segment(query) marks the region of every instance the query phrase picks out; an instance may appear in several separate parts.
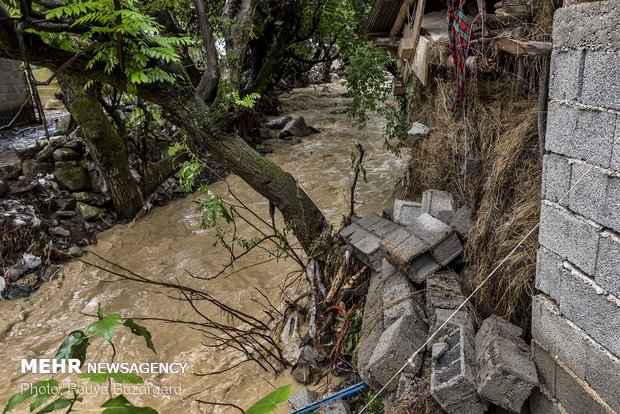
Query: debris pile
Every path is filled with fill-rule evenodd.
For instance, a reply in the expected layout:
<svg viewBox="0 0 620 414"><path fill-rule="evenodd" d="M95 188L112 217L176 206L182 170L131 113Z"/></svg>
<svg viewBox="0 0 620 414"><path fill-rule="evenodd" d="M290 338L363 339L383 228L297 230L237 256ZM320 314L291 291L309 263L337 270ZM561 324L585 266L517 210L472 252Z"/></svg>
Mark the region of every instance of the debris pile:
<svg viewBox="0 0 620 414"><path fill-rule="evenodd" d="M523 341L521 329L497 317L487 318L476 335L472 318L467 309L458 271L463 271L463 243L471 227L471 212L464 207L455 212L451 194L443 191L429 190L424 193L421 203L396 199L392 213L393 221L373 213L361 218L357 218L340 232L348 247L359 259L373 269L364 312L362 335L358 350L357 367L364 382L375 391L385 386L385 413L404 412L402 404L410 403L423 394L432 397L447 414L483 414L492 404L509 412L518 413L538 381L529 346ZM391 377L404 366L399 377L390 382ZM428 337L436 332L432 339L425 347Z"/></svg>

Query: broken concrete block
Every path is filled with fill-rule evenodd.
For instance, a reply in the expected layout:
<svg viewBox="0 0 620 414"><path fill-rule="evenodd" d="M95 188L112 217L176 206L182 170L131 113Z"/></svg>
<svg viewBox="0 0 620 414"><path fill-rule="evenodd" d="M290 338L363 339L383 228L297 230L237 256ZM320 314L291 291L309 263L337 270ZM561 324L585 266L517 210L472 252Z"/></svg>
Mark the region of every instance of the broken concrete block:
<svg viewBox="0 0 620 414"><path fill-rule="evenodd" d="M314 391L310 390L306 388L293 395L289 398L288 402L290 406L293 410L297 410L302 408L318 400L319 395Z"/></svg>
<svg viewBox="0 0 620 414"><path fill-rule="evenodd" d="M385 330L377 342L375 349L367 365L360 368L360 374L365 383L374 389L379 389L386 385L391 378L425 342L428 332L428 328L425 322L419 318L403 315ZM407 365L403 373L417 375L422 364L422 353L418 353L411 363ZM394 392L398 385L398 381L392 381L386 388L387 392Z"/></svg>
<svg viewBox="0 0 620 414"><path fill-rule="evenodd" d="M436 308L449 309L457 309L465 299L461 289L457 274L451 271L445 271L436 273L427 279L426 292L426 303L429 314L433 313Z"/></svg>
<svg viewBox="0 0 620 414"><path fill-rule="evenodd" d="M421 203L411 201L401 200L396 199L394 203L393 216L393 220L397 223L401 225L407 226L413 223L414 220L422 213L421 208Z"/></svg>
<svg viewBox="0 0 620 414"><path fill-rule="evenodd" d="M450 224L452 226L459 236L465 239L467 238L470 231L474 224L472 211L465 207L460 207L456 212Z"/></svg>
<svg viewBox="0 0 620 414"><path fill-rule="evenodd" d="M318 414L351 414L348 404L341 399L336 399L324 405L317 409Z"/></svg>
<svg viewBox="0 0 620 414"><path fill-rule="evenodd" d="M535 365L529 347L520 337L522 329L496 316L491 316L484 321L476 336L475 342L476 358L478 369L476 381L478 394L486 400L513 413L520 413L524 403L530 395L533 388L538 385L538 378Z"/></svg>
<svg viewBox="0 0 620 414"><path fill-rule="evenodd" d="M432 345L432 351L431 355L433 359L437 359L441 357L447 350L447 343L443 342L437 342Z"/></svg>
<svg viewBox="0 0 620 414"><path fill-rule="evenodd" d="M406 277L401 272L396 272L384 280L383 291L383 301L384 325L389 326L402 316L407 315L426 322L426 316L424 310L423 291L416 289Z"/></svg>
<svg viewBox="0 0 620 414"><path fill-rule="evenodd" d="M383 305L382 293L383 289L384 277L382 273L372 272L370 277L370 281L364 311L362 322L361 337L357 351L358 366L361 370L367 365L371 358L376 345L384 330Z"/></svg>
<svg viewBox="0 0 620 414"><path fill-rule="evenodd" d="M453 199L451 193L438 190L428 190L423 193L422 202L422 212L429 214L445 223L450 223L454 215L453 204Z"/></svg>
<svg viewBox="0 0 620 414"><path fill-rule="evenodd" d="M450 226L428 214L424 213L417 217L414 222L406 228L415 235L423 240L431 247L430 251L433 259L442 266L446 265L461 254L463 250L462 244Z"/></svg>
<svg viewBox="0 0 620 414"><path fill-rule="evenodd" d="M447 344L447 349L443 355L433 361L433 371L431 377L431 394L435 399L448 414L483 414L487 409L487 404L479 398L476 392L474 363L475 357L473 343L473 331L468 326L449 323L448 332L441 340Z"/></svg>

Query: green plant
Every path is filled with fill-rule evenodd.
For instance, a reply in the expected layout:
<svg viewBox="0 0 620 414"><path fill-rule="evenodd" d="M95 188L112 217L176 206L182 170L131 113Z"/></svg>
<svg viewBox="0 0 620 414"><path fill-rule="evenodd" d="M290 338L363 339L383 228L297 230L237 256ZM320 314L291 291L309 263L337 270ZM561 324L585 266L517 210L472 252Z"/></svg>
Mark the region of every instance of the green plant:
<svg viewBox="0 0 620 414"><path fill-rule="evenodd" d="M275 390L267 395L245 411L245 414L272 414L276 409L278 405L282 404L287 402L290 396L291 392L291 385L285 385L287 386L280 387Z"/></svg>
<svg viewBox="0 0 620 414"><path fill-rule="evenodd" d="M364 399L364 405L369 404L366 412L369 414L382 414L384 405L382 397L376 393L372 391L368 391Z"/></svg>
<svg viewBox="0 0 620 414"><path fill-rule="evenodd" d="M246 108L253 108L257 101L260 99L261 95L258 93L250 93L241 98L238 91L233 91L232 94L233 100L236 105Z"/></svg>
<svg viewBox="0 0 620 414"><path fill-rule="evenodd" d="M124 327L129 329L132 334L143 337L148 348L156 353L151 334L147 328L138 324L131 319L125 318L116 313L105 315L99 305L97 313L97 320L88 326L85 333L82 329L70 333L60 346L55 356L55 360L63 360L76 359L80 361L80 368L84 365L91 340L95 338L101 338L108 342L115 354L116 350L112 341L117 328ZM81 407L75 410L74 405L84 400L76 390L61 386L58 380L51 378L47 380L37 382L25 390L12 396L3 410L3 414L10 412L26 401L30 400L29 411L44 414L59 410L65 410L64 413L93 410ZM101 414L157 414L157 411L149 407L141 407L133 405L123 394L111 397L100 406ZM86 372L78 374L79 378L97 384L113 381L119 383L140 384L144 381L139 375L131 373L107 372Z"/></svg>

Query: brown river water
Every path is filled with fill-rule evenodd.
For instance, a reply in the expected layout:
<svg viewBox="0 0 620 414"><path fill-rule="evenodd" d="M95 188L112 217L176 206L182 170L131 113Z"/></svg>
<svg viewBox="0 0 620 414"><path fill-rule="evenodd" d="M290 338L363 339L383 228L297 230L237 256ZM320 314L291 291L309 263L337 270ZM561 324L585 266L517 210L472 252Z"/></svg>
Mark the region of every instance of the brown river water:
<svg viewBox="0 0 620 414"><path fill-rule="evenodd" d="M22 384L47 379L50 375L21 373L20 359L25 358L52 358L67 334L75 329L85 329L93 320L99 302L106 313L118 312L124 317L156 317L170 319L195 319L193 311L188 304L170 298L150 286L130 281L120 281L110 273L74 260L66 265L60 278L44 285L27 300L0 301L0 409ZM132 227L118 225L98 236L98 243L89 250L149 278L198 286L224 302L255 316L263 311L255 301L265 301L256 290L261 290L275 305L281 302L280 290L298 267L293 261L271 262L209 281L195 281L186 274L207 275L216 273L229 258L222 246L213 244L216 240L213 229L201 230L194 203L201 195L192 195L153 210ZM337 227L348 210L349 189L351 182L350 153L355 142L361 142L367 151L364 163L368 176L368 183L360 182L357 190L358 214L379 211L392 203L394 186L405 170L405 160L394 156L383 148L382 119L374 117L362 131L354 127L345 114L330 112L347 107L348 100L343 97L344 86L331 84L325 89L321 86L294 90L291 98L283 99L283 113L304 116L308 124L317 127L322 133L303 138L301 144L291 145L284 141L271 142L275 152L267 156L295 176L332 223ZM133 403L152 406L162 413L237 413L237 409L198 405L196 399L234 404L246 408L276 387L292 383L294 391L303 388L286 373L277 376L249 362L225 373L212 376L198 376L194 374L220 370L242 360L241 356L233 350L216 351L203 347L201 334L187 326L153 321L141 321L152 333L157 355L147 349L142 338L117 332L114 340L119 349L116 362L179 362L188 364L185 374L151 374L143 376L147 385L168 386L173 395L136 394L144 389L135 389L128 397ZM227 179L228 185L253 211L268 217L268 203L235 175ZM87 361L109 362L110 353L106 343L92 341ZM260 262L266 258L266 253L257 252L245 258L239 266ZM102 402L106 397L91 390L85 397L86 402ZM228 189L221 181L210 187L213 192L225 197ZM216 320L222 312L206 307L205 312ZM93 254L87 254L82 259L101 264ZM297 283L297 293L305 288L303 283ZM247 232L248 226L239 225L242 232ZM284 406L278 413L289 412Z"/></svg>

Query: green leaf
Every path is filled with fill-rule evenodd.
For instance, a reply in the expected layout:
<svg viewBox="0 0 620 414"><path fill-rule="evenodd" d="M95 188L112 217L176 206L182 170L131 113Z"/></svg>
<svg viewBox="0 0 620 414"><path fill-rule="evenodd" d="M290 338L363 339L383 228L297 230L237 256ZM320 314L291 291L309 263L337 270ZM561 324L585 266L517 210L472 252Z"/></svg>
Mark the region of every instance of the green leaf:
<svg viewBox="0 0 620 414"><path fill-rule="evenodd" d="M118 395L120 396L110 399L100 406L103 408L107 408L100 414L158 414L157 411L149 407L139 407L135 406L128 401L123 395Z"/></svg>
<svg viewBox="0 0 620 414"><path fill-rule="evenodd" d="M278 405L287 402L291 392L291 388L290 384L277 389L266 396L260 400L247 410L246 409L246 414L271 414L274 412Z"/></svg>
<svg viewBox="0 0 620 414"><path fill-rule="evenodd" d="M62 397L58 399L49 404L35 414L44 414L49 413L53 411L63 409L68 407L72 405L72 400L67 399L63 397Z"/></svg>
<svg viewBox="0 0 620 414"><path fill-rule="evenodd" d="M49 379L51 380L41 381L36 383L26 390L23 391L12 396L9 400L3 411L4 414L12 410L32 396L38 394L38 389L46 389L49 387L54 387L58 386L58 381L54 379Z"/></svg>
<svg viewBox="0 0 620 414"><path fill-rule="evenodd" d="M87 332L90 335L96 335L101 337L111 342L114 332L119 325L122 325L124 321L120 314L111 314L98 321L94 322L88 327Z"/></svg>
<svg viewBox="0 0 620 414"><path fill-rule="evenodd" d="M147 347L152 350L155 354L157 353L152 340L152 336L149 330L145 327L136 323L131 319L126 319L123 325L129 328L134 335L140 336L144 337Z"/></svg>
<svg viewBox="0 0 620 414"><path fill-rule="evenodd" d="M105 383L108 379L112 379L114 381L118 383L141 384L143 383L143 379L139 375L131 373L110 373L104 372L102 373L83 373L79 374L79 378L87 379L94 383Z"/></svg>
<svg viewBox="0 0 620 414"><path fill-rule="evenodd" d="M89 339L84 332L78 330L70 333L60 346L54 358L58 360L65 359L79 359L81 363L80 366L84 364L89 343Z"/></svg>

